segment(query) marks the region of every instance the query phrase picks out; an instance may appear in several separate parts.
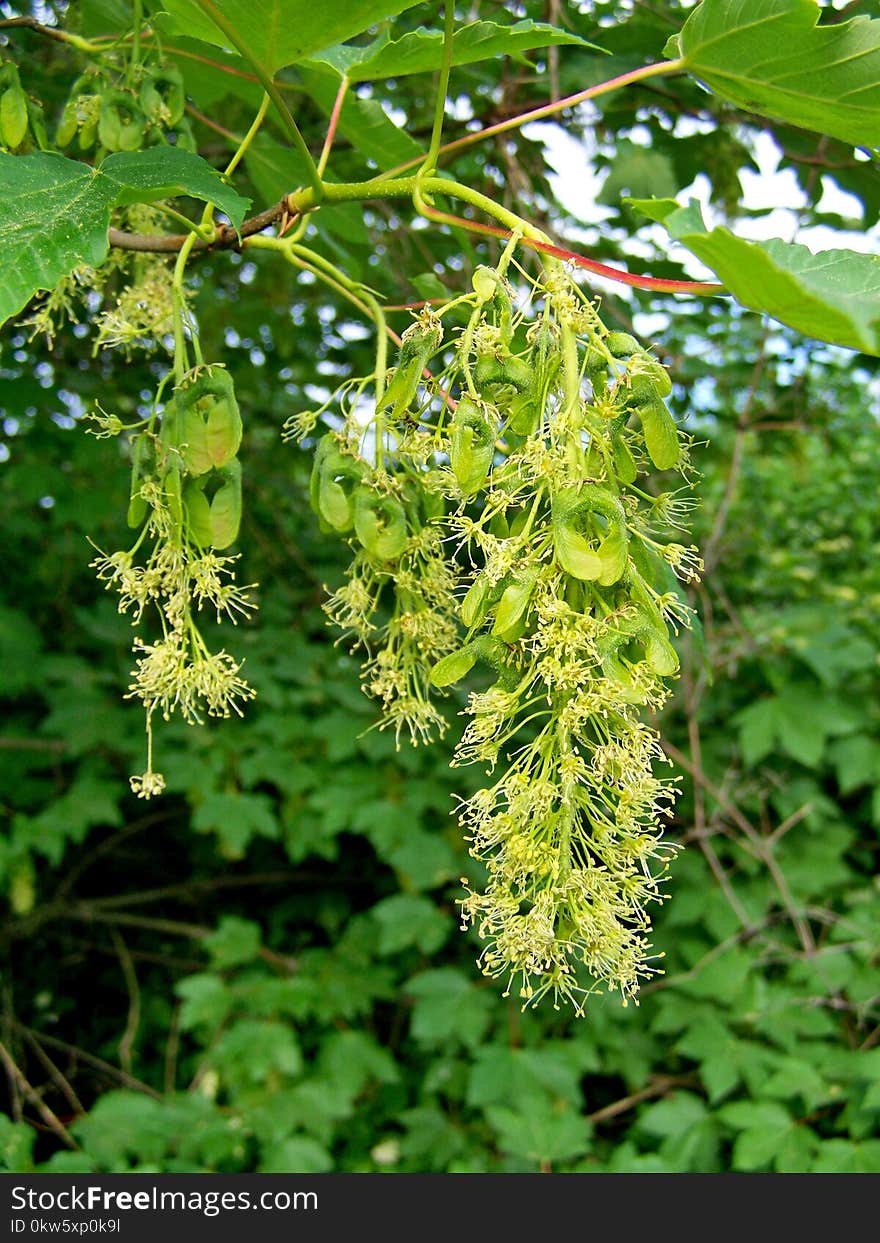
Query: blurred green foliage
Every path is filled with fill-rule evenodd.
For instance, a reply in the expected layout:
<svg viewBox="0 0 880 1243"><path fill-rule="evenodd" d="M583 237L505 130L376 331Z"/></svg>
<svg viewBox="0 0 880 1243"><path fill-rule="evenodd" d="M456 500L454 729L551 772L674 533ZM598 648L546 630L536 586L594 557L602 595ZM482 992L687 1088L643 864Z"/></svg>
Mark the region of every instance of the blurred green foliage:
<svg viewBox="0 0 880 1243"><path fill-rule="evenodd" d="M324 584L341 580L341 549L320 536L307 502L308 456L279 444L280 423L325 384L370 369L370 340L342 302L269 266L223 254L200 262L198 311L206 347L232 370L246 422L242 582L259 581L261 612L236 635L258 697L244 718L201 730L163 725L160 739L169 795L146 807L129 795L126 777L142 753L141 714L127 702L129 626L90 575L88 538L110 544L124 522L128 469L117 444L84 436L80 416L94 402L129 415L154 387L162 363L92 354L82 329L65 329L51 348L13 328L3 349L3 573L0 582L0 808L3 814L0 1033L8 1082L8 1117L0 1118L0 1164L10 1171L880 1171L880 975L876 931L880 761L880 533L877 363L787 336L724 304L606 295L603 308L627 329L635 315L674 370L677 409L701 445L699 539L710 565L696 597L703 632L682 639L683 675L659 725L683 785L670 833L685 844L655 929L665 973L645 988L638 1009L597 997L582 1022L503 999L475 968L476 940L457 931L456 901L467 856L449 810L478 774L447 768L452 746L396 751L358 687L357 665L334 643L320 610ZM735 214L758 133L686 82L668 81L660 92L611 96L597 121L595 163L609 169L605 196L707 174L716 200ZM320 244L353 275L369 280L394 302L411 299L429 277L453 290L484 250L467 238L402 228L395 213L381 208L321 214ZM564 92L653 58L680 17L676 3L596 5L591 16L565 5L565 21L614 53L605 60L563 48L554 71ZM456 171L573 237L578 224L554 204L542 143L535 134L461 157ZM457 70L453 85L482 116L539 102L545 84L520 65L498 61ZM406 133L422 143L430 126L431 79L419 76L372 88L372 100L407 113ZM23 32L47 100L62 99L70 52ZM241 130L252 107L185 66L195 102ZM585 248L601 259L625 257L633 223L619 206ZM822 190L785 128L771 133L815 206ZM867 226L880 203L854 163L829 174L862 198ZM630 262L657 275L681 275L674 257L654 250L650 232ZM363 159L343 139L333 169L341 179ZM321 111L302 99L304 130L320 148ZM700 121L688 138L673 139L674 122L690 110ZM80 6L95 31L109 6ZM272 173L269 147L251 189ZM838 144L823 144L822 157L839 164ZM218 138L196 124L203 152ZM816 139L796 137L811 159ZM706 159L717 138L725 160Z"/></svg>

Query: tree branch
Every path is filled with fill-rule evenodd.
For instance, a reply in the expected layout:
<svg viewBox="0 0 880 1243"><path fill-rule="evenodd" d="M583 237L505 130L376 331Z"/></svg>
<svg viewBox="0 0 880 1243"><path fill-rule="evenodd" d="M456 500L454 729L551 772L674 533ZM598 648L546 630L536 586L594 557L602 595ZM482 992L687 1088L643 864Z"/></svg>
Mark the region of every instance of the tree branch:
<svg viewBox="0 0 880 1243"><path fill-rule="evenodd" d="M286 195L282 200L245 221L238 232L230 225L219 226L215 240L209 243L197 237L192 251L209 251L238 248L242 240L260 232L291 213ZM191 234L137 234L125 232L111 227L108 234L110 246L120 249L156 253L178 253Z"/></svg>

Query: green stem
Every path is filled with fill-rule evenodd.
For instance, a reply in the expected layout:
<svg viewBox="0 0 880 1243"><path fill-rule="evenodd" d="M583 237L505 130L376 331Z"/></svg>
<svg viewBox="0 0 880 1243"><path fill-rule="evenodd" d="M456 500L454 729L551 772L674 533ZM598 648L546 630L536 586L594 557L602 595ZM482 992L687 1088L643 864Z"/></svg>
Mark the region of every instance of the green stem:
<svg viewBox="0 0 880 1243"><path fill-rule="evenodd" d="M230 177L250 147L260 128L265 118L270 102L270 96L266 93L263 98L254 120L238 147L224 172L225 177Z"/></svg>
<svg viewBox="0 0 880 1243"><path fill-rule="evenodd" d="M184 222L190 231L177 256L172 281L172 297L174 308L174 362L175 380L178 385L188 369L188 358L184 328L188 318L184 290L184 276L186 264L197 239L209 242L213 241L216 233L213 223L213 206L206 203L200 224L196 225L176 213L173 209L163 208L165 212ZM227 166L224 174L227 178L232 174L250 146L264 120L270 100L268 93L263 98L255 118ZM194 324L190 322L193 347L197 362L201 364L202 358L199 340Z"/></svg>
<svg viewBox="0 0 880 1243"><path fill-rule="evenodd" d="M189 360L186 345L184 326L187 317L183 281L186 263L197 237L196 232L191 232L178 253L175 264L172 282L172 296L174 308L174 362L175 384L180 385L189 367Z"/></svg>
<svg viewBox="0 0 880 1243"><path fill-rule="evenodd" d="M521 232L523 246L604 277L637 288L674 293L720 294L726 291L722 284L681 281L638 276L597 262L552 244L546 234L486 196L452 179L416 176L412 177L385 177L357 183L325 183L319 200L307 189L297 191L287 197L288 210L304 216L323 202L329 203L412 197L417 208L427 219L485 235L503 237L506 241L512 232ZM425 194L444 194L467 202L485 212L504 225L508 232L503 232L496 226L452 216L436 210L425 201Z"/></svg>
<svg viewBox="0 0 880 1243"><path fill-rule="evenodd" d="M374 421L377 464L381 470L384 460L384 418L381 407L381 400L385 385L388 339L391 334L381 306L371 293L348 276L323 256L289 238L256 237L249 240L259 248L279 251L294 265L310 272L349 301L374 321L377 331L375 382L376 402Z"/></svg>
<svg viewBox="0 0 880 1243"><path fill-rule="evenodd" d="M233 24L212 0L195 0L201 10L227 38L231 44L250 65L276 109L293 144L305 161L310 188L316 205L321 201L323 183L310 151L285 101L272 77L258 60L254 58Z"/></svg>
<svg viewBox="0 0 880 1243"><path fill-rule="evenodd" d="M133 30L131 52L128 65L127 78L129 83L134 82L135 72L141 61L141 29L143 22L143 7L142 0L133 0Z"/></svg>
<svg viewBox="0 0 880 1243"><path fill-rule="evenodd" d="M436 99L432 133L429 147L421 170L427 174L435 169L441 141L446 99L452 62L454 25L454 0L446 0L445 7L443 59L441 67Z"/></svg>
<svg viewBox="0 0 880 1243"><path fill-rule="evenodd" d="M188 231L195 233L199 239L210 244L215 238L214 230L204 228L202 223L197 224L176 210L165 205L156 203L152 205L153 209L172 219Z"/></svg>

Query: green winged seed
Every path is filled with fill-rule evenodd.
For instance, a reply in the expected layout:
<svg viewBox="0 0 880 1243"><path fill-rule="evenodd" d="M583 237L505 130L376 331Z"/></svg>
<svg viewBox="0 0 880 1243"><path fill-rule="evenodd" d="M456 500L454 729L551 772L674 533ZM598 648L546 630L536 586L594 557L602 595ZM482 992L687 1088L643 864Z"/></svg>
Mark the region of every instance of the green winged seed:
<svg viewBox="0 0 880 1243"><path fill-rule="evenodd" d="M605 339L605 344L612 356L618 359L629 357L640 352L642 348L637 339L630 334L616 332L608 335Z"/></svg>
<svg viewBox="0 0 880 1243"><path fill-rule="evenodd" d="M671 676L679 670L679 660L675 649L667 637L661 635L652 630L648 635L645 641L646 661L654 673L664 677Z"/></svg>
<svg viewBox="0 0 880 1243"><path fill-rule="evenodd" d="M667 371L659 363L647 358L628 374L626 382L628 390L627 398L630 405L639 405L665 399L672 393L672 383Z"/></svg>
<svg viewBox="0 0 880 1243"><path fill-rule="evenodd" d="M429 323L416 322L404 332L395 371L391 380L383 394L381 402L383 409L393 407L392 413L394 418L402 418L409 408L416 393L423 370L442 342L442 327L438 321Z"/></svg>
<svg viewBox="0 0 880 1243"><path fill-rule="evenodd" d="M430 681L436 688L444 688L455 684L468 674L476 663L479 655L472 645L467 646L440 659L433 667L430 674Z"/></svg>
<svg viewBox="0 0 880 1243"><path fill-rule="evenodd" d="M187 533L191 540L202 548L207 548L212 545L214 537L212 525L211 506L209 501L199 484L191 480L184 487L183 496Z"/></svg>
<svg viewBox="0 0 880 1243"><path fill-rule="evenodd" d="M519 635L515 631L524 622L533 592L537 575L537 570L509 584L504 590L498 603L492 634L508 642Z"/></svg>
<svg viewBox="0 0 880 1243"><path fill-rule="evenodd" d="M599 579L603 571L603 565L597 553L592 549L583 536L571 527L562 523L554 523L554 542L556 561L564 571L583 581L593 581Z"/></svg>
<svg viewBox="0 0 880 1243"><path fill-rule="evenodd" d="M407 527L404 509L400 502L393 497L380 495L367 485L361 485L354 492L354 526L357 537L369 555L381 561L394 561L403 551L407 538Z"/></svg>
<svg viewBox="0 0 880 1243"><path fill-rule="evenodd" d="M102 144L110 151L134 151L139 149L142 143L144 130L144 120L134 96L124 90L110 90L102 94L98 122L98 136Z"/></svg>
<svg viewBox="0 0 880 1243"><path fill-rule="evenodd" d="M638 476L638 470L630 449L621 435L615 434L612 439L612 454L615 470L619 479L626 484L632 484Z"/></svg>
<svg viewBox="0 0 880 1243"><path fill-rule="evenodd" d="M661 400L637 407L637 412L641 421L647 450L652 461L658 470L672 469L680 460L681 450L677 429L669 411Z"/></svg>
<svg viewBox="0 0 880 1243"><path fill-rule="evenodd" d="M241 485L241 467L237 461L232 461L221 472L225 480L213 497L210 507L211 543L216 550L225 549L233 543L237 537L240 525L242 504Z"/></svg>
<svg viewBox="0 0 880 1243"><path fill-rule="evenodd" d="M481 575L476 578L469 588L460 605L460 615L465 626L470 629L482 623L486 616L488 609L488 600L490 589L490 585L487 579Z"/></svg>
<svg viewBox="0 0 880 1243"><path fill-rule="evenodd" d="M620 580L624 573L627 565L629 542L625 526L614 525L597 549L597 555L602 565L602 569L598 579L599 584L603 586L609 586Z"/></svg>
<svg viewBox="0 0 880 1243"><path fill-rule="evenodd" d="M475 270L472 277L472 286L480 302L485 303L494 298L499 281L498 274L492 269L484 265L479 265Z"/></svg>
<svg viewBox="0 0 880 1243"><path fill-rule="evenodd" d="M496 430L492 427L483 411L470 399L464 397L458 404L453 423L450 445L450 464L462 495L468 497L478 491L487 478L494 458Z"/></svg>
<svg viewBox="0 0 880 1243"><path fill-rule="evenodd" d="M0 98L0 137L4 145L12 149L16 148L23 142L28 130L27 96L20 86L12 85L5 90Z"/></svg>
<svg viewBox="0 0 880 1243"><path fill-rule="evenodd" d="M177 124L184 115L185 97L183 80L179 72L173 68L164 68L149 73L145 78L140 88L139 101L143 112L154 122L172 126Z"/></svg>

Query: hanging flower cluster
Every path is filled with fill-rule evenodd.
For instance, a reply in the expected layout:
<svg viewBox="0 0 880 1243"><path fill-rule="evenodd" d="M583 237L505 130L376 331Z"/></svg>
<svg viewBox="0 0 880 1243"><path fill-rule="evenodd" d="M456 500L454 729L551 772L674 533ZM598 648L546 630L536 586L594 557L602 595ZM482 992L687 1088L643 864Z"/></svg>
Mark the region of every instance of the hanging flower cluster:
<svg viewBox="0 0 880 1243"><path fill-rule="evenodd" d="M149 612L158 620L160 633L152 640L134 637L135 664L128 697L142 700L147 716L148 760L145 773L130 778L133 791L144 799L163 792L165 780L152 766L152 716L157 710L166 721L176 711L190 724L200 724L205 716L224 717L241 713L241 705L254 696L252 689L240 675L241 664L224 650L211 651L198 626L198 613L207 606L233 622L253 609L248 590L236 584L233 568L236 556L221 555L237 538L241 512L241 468L236 456L242 436L241 419L230 376L223 368L200 366L183 378L166 404L157 431L155 414L142 425L126 429L117 417L100 412L94 416L100 435L119 435L124 429L132 433L132 475L128 523L139 532L131 548L107 554L101 551L92 563L99 578L118 593L120 612L129 613L138 627Z"/></svg>
<svg viewBox="0 0 880 1243"><path fill-rule="evenodd" d="M513 242L496 269L478 268L471 292L434 312L426 309L404 334L395 368L375 378L378 397L372 418L362 418L363 383L342 414L342 426L317 442L311 500L323 526L348 537L357 550L346 583L327 602L328 615L366 649L365 689L381 701L385 723L423 739L444 720L429 699L476 670L483 683L467 698L467 722L453 762L483 764L492 780L459 807L471 853L485 868L485 884L467 886L461 915L484 939L481 967L530 1004L547 995L582 1012L584 998L602 984L628 999L657 967L651 954L649 906L662 898L661 886L675 847L662 841L662 824L675 793L674 780L654 773L664 756L644 713L661 708L679 664L670 635L691 618L677 585L696 579L702 566L696 549L680 539L692 504L686 483L687 446L666 404L672 385L661 363L631 335L612 331L558 263L549 263L523 311L515 308L509 282ZM657 472L676 468L683 486L660 494L650 490ZM317 426L320 412L292 419L290 433L304 437ZM446 323L464 306L468 323L450 331Z"/></svg>

